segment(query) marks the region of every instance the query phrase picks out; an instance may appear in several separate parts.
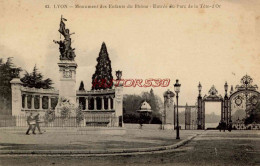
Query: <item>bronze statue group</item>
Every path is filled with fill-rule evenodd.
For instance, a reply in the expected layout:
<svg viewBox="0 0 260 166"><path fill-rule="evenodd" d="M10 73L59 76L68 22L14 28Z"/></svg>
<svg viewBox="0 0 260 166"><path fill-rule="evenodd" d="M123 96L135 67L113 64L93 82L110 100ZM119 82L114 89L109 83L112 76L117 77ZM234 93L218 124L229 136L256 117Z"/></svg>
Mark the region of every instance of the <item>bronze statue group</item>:
<svg viewBox="0 0 260 166"><path fill-rule="evenodd" d="M64 21L66 21L68 20L62 17L61 16L60 27L58 31L60 32L60 33L64 38L64 40L60 40L60 41L53 40L53 41L55 44L59 44L60 58L60 60L71 60L73 61L76 56L74 50L76 49L71 47L71 35L76 34L74 33L70 33L70 30L66 28Z"/></svg>
<svg viewBox="0 0 260 166"><path fill-rule="evenodd" d="M38 130L40 135L41 134L42 134L40 127L40 125L39 125L41 122L39 116L39 112L37 115L33 116L33 113L30 113L30 117L29 115L27 119L27 125L28 123L29 127L26 133L26 135L30 135L29 133L31 130L33 134L37 134L35 132L36 127Z"/></svg>

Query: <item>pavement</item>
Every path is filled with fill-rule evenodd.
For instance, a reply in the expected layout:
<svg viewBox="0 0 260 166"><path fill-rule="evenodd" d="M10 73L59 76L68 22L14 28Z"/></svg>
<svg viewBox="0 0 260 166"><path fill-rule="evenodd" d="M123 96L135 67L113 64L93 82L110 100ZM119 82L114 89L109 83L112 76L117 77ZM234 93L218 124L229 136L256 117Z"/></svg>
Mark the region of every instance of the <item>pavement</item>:
<svg viewBox="0 0 260 166"><path fill-rule="evenodd" d="M44 129L48 130L42 134L30 135L25 135L26 128L6 128L1 130L0 139L0 155L7 154L49 154L77 154L102 155L112 155L110 154L119 155L125 155L129 153L137 153L161 151L165 150L174 149L185 144L201 132L202 131L183 131L180 140L175 140L175 131L169 130L133 129L125 129L124 133L119 135L101 134L102 133L108 133L107 131L114 132L110 129L103 128L104 132L93 132L93 128L89 129L90 133L86 132L83 134L74 128L56 128Z"/></svg>

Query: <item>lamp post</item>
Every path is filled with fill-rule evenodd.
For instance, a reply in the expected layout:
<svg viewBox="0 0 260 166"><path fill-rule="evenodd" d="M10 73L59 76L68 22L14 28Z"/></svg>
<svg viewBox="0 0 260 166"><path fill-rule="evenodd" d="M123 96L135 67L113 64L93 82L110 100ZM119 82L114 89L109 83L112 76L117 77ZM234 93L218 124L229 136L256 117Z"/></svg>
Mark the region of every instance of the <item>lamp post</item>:
<svg viewBox="0 0 260 166"><path fill-rule="evenodd" d="M202 107L201 109L202 105L201 101L202 99L201 94L202 86L200 82L199 83L198 88L199 92L198 101L197 100L198 106L197 121L197 125L198 125L197 129L202 129L202 124L201 120L202 112Z"/></svg>
<svg viewBox="0 0 260 166"><path fill-rule="evenodd" d="M225 92L225 96L227 96L228 86L227 82L226 81L224 86Z"/></svg>
<svg viewBox="0 0 260 166"><path fill-rule="evenodd" d="M201 96L201 94L202 86L200 82L199 83L198 88L199 92L199 96Z"/></svg>
<svg viewBox="0 0 260 166"><path fill-rule="evenodd" d="M176 97L177 109L177 126L176 135L176 139L180 139L179 132L179 124L178 109L178 96L179 98L178 93L180 92L180 88L181 84L179 84L179 80L177 79L175 84L174 85L174 89L176 93Z"/></svg>

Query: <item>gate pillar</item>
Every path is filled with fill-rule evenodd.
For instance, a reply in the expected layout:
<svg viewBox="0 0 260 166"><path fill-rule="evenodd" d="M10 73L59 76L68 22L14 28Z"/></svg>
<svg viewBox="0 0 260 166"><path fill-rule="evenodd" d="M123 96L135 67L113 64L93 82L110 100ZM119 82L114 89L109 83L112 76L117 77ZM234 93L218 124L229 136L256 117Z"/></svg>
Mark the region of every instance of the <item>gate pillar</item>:
<svg viewBox="0 0 260 166"><path fill-rule="evenodd" d="M113 103L113 108L115 111L115 116L118 117L118 126L120 127L124 127L123 118L123 84L121 83L120 82L122 75L122 71L118 70L119 71L116 71L117 80L116 80L117 82L115 86L115 98L113 99L114 105Z"/></svg>
<svg viewBox="0 0 260 166"><path fill-rule="evenodd" d="M175 95L173 92L168 89L165 93L164 91L163 97L164 95L164 111L162 115L163 116L162 121L162 125L163 123L162 129L176 129L174 128L175 124L175 117L174 113L175 107L174 103L173 98Z"/></svg>
<svg viewBox="0 0 260 166"><path fill-rule="evenodd" d="M225 122L227 125L229 122L229 110L228 112L229 105L228 107L229 103L228 97L229 96L225 95L223 104L222 111L220 111L224 113L222 113L223 115L222 114L223 118L222 119L221 118L222 122Z"/></svg>
<svg viewBox="0 0 260 166"><path fill-rule="evenodd" d="M10 81L11 85L12 93L12 115L21 115L22 103L22 95L21 91L22 83L20 80L20 78L15 78Z"/></svg>

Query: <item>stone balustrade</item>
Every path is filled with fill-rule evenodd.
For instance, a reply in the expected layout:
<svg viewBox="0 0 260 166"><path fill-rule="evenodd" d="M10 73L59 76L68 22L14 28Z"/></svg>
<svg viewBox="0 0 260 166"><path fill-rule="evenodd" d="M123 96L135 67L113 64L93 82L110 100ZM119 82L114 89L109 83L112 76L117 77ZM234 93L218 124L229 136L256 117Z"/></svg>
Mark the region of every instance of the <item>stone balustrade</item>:
<svg viewBox="0 0 260 166"><path fill-rule="evenodd" d="M77 91L77 99L76 97L77 104L84 104L83 107L84 107L84 111L88 111L95 112L95 111L99 112L103 111L104 112L115 112L115 91L114 89L111 89L107 90L103 90L81 91ZM101 105L100 109L99 107L98 109L98 105ZM84 99L84 103L83 101Z"/></svg>
<svg viewBox="0 0 260 166"><path fill-rule="evenodd" d="M39 88L41 89L25 87L21 87L22 103L22 111L38 111L52 108L53 109L54 109L56 105L52 107L52 98L56 98L57 99L59 95L59 91L54 89L45 89ZM48 98L47 103L47 107L43 108L43 99L44 97ZM39 105L37 109L35 106L35 104L36 98L39 98ZM28 107L28 96L30 99L30 107Z"/></svg>

